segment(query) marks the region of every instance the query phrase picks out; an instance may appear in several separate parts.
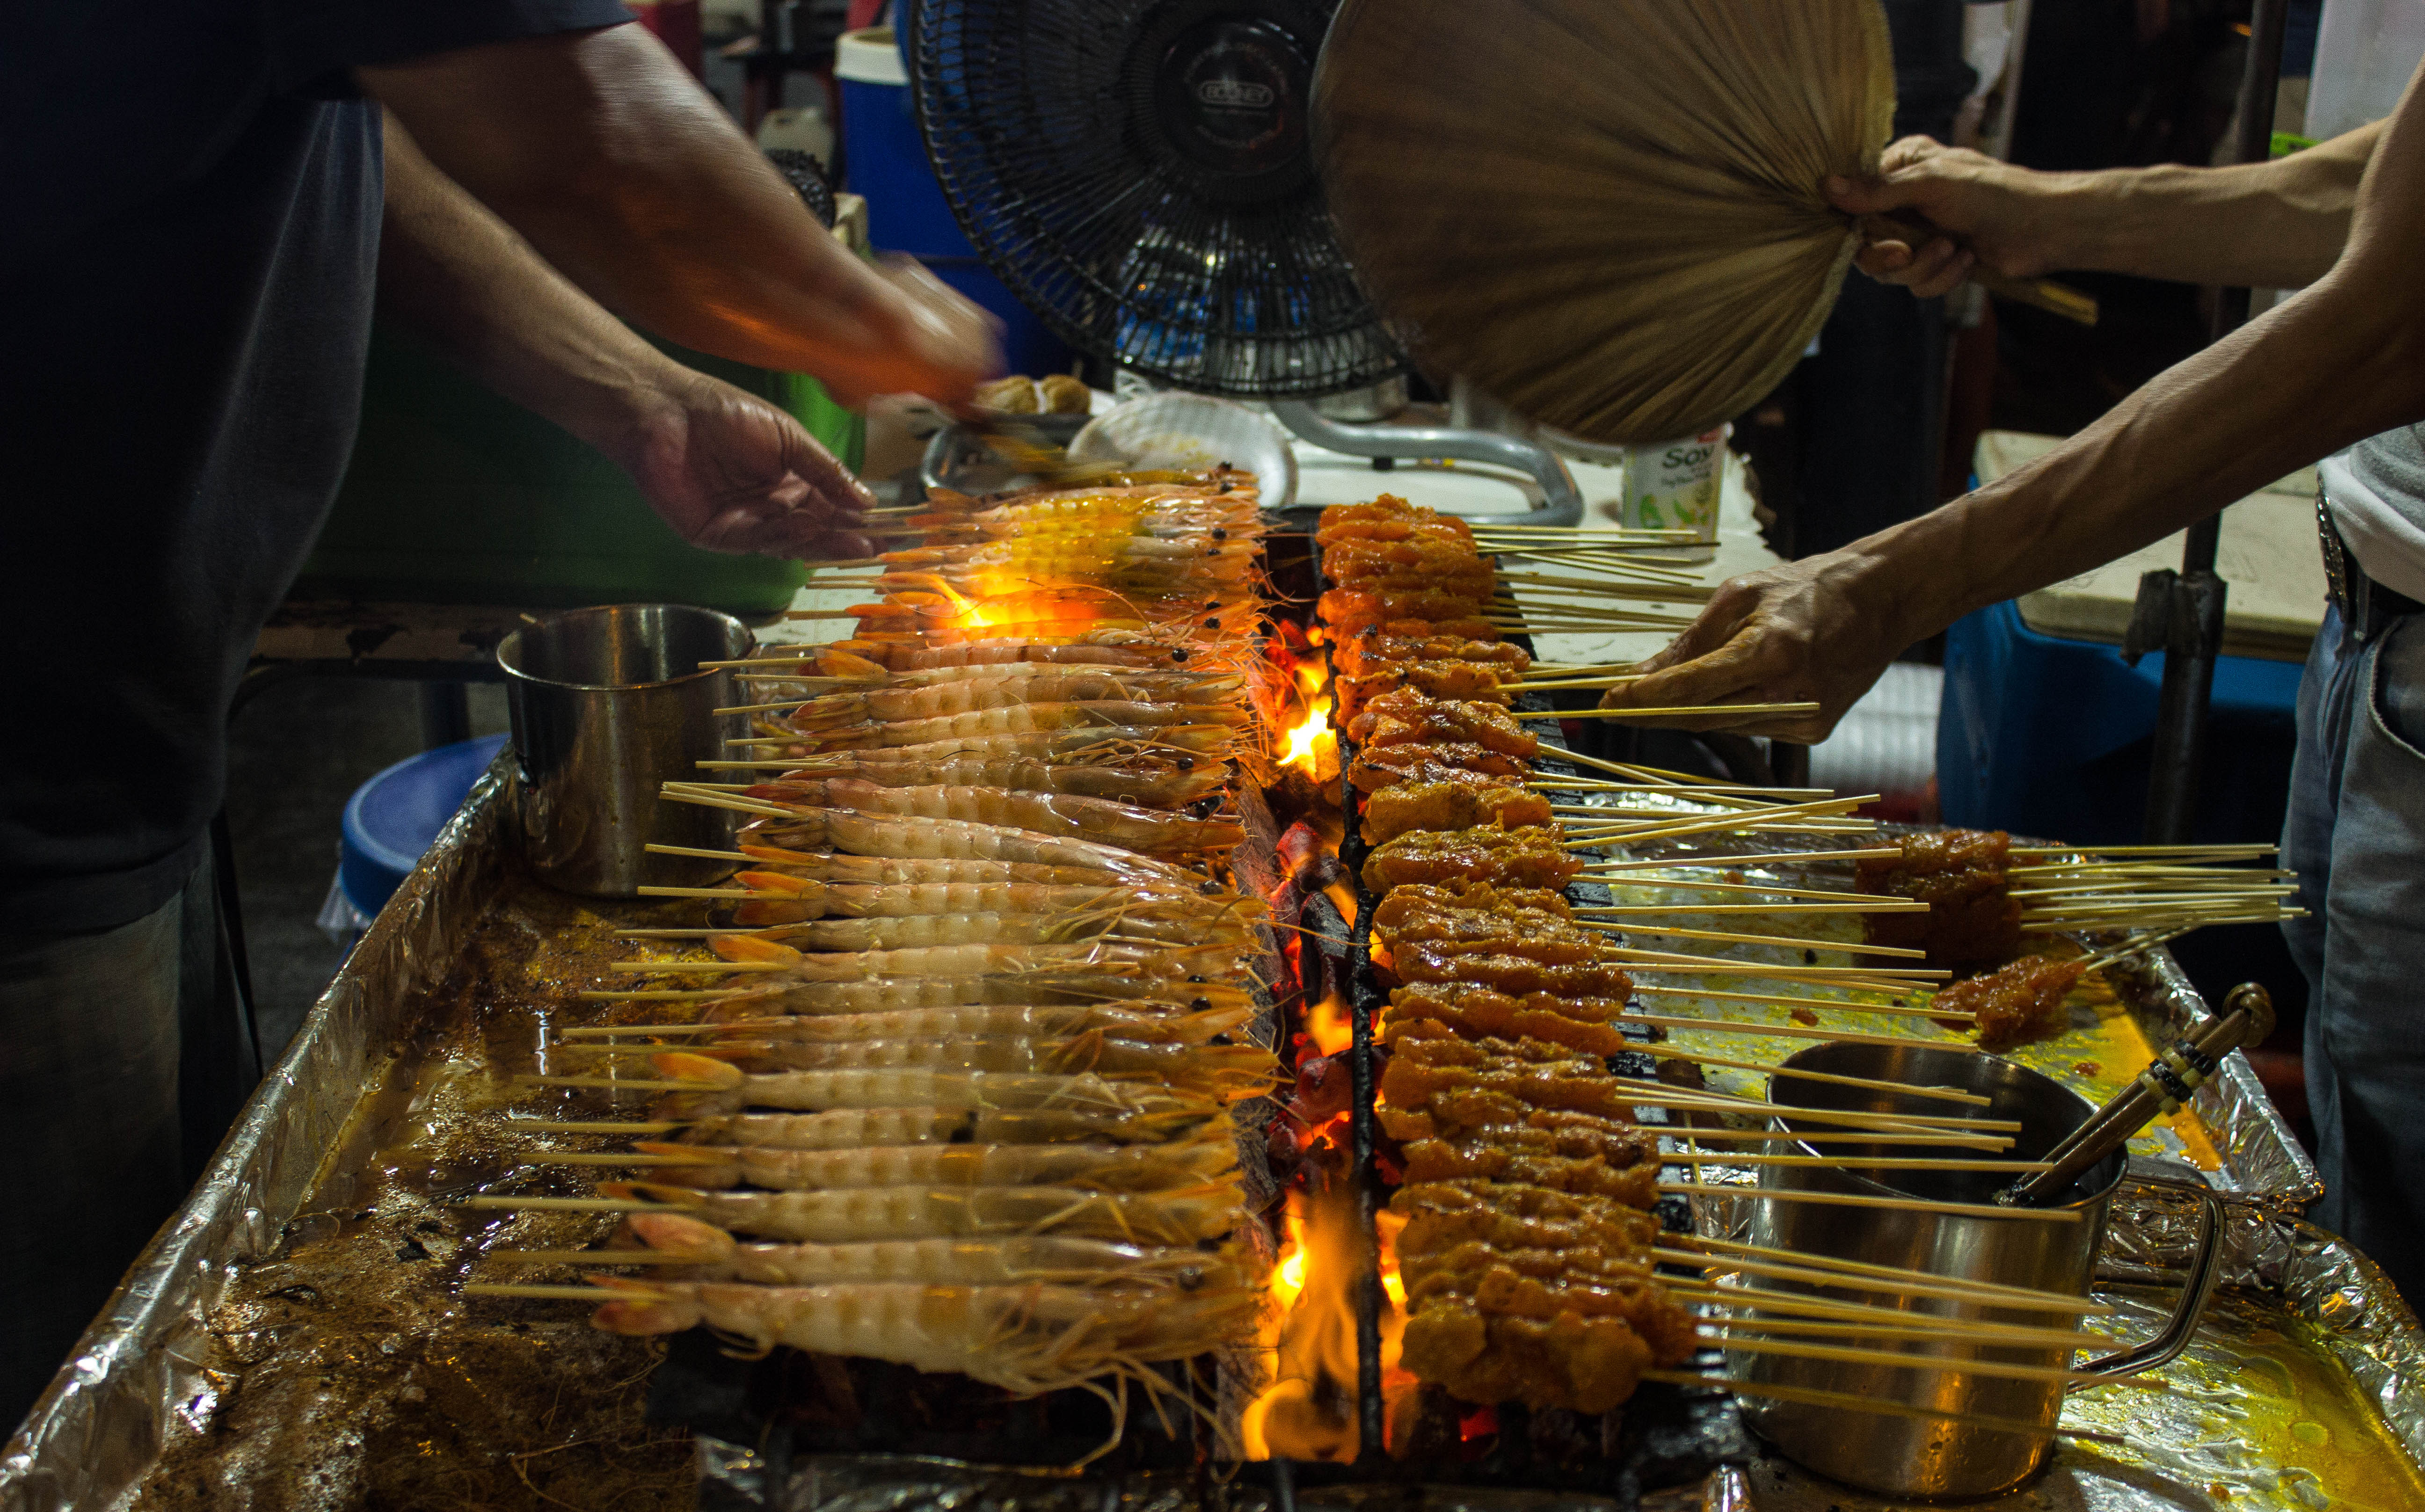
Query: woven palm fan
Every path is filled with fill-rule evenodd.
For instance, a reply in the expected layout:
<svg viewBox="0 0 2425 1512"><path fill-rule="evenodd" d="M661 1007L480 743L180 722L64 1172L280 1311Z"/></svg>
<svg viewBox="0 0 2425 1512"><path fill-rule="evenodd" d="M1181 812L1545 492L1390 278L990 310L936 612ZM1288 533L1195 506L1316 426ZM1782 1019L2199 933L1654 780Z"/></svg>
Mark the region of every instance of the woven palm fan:
<svg viewBox="0 0 2425 1512"><path fill-rule="evenodd" d="M1695 435L1742 411L1781 380L1823 323L1859 240L1853 223L1822 198L1823 178L1873 172L1891 129L1895 95L1887 23L1872 0L1345 0L1317 68L1314 113L1317 161L1341 241L1375 301L1429 362L1463 376L1522 414L1589 440L1635 443Z"/></svg>

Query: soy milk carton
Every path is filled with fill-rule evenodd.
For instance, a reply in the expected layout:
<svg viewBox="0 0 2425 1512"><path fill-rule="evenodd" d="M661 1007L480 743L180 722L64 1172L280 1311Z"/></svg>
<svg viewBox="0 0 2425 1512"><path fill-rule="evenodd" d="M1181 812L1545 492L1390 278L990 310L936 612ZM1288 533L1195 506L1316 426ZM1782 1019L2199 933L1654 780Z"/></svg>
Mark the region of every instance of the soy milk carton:
<svg viewBox="0 0 2425 1512"><path fill-rule="evenodd" d="M1691 530L1698 540L1715 541L1726 440L1731 426L1723 426L1695 437L1628 448L1620 523L1629 528Z"/></svg>

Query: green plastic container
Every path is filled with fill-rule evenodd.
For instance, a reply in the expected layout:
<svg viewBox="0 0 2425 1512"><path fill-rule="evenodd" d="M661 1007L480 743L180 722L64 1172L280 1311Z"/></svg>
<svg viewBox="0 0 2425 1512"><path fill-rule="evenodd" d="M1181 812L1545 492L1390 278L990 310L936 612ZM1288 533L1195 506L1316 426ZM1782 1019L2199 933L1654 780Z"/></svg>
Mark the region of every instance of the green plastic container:
<svg viewBox="0 0 2425 1512"><path fill-rule="evenodd" d="M688 545L657 517L624 473L595 449L412 346L373 332L358 440L332 511L293 592L298 597L555 607L622 602L678 602L747 614L784 609L806 576L796 561L705 552ZM759 369L658 343L673 358L784 408L852 470L863 461L864 421L833 402L813 378Z"/></svg>

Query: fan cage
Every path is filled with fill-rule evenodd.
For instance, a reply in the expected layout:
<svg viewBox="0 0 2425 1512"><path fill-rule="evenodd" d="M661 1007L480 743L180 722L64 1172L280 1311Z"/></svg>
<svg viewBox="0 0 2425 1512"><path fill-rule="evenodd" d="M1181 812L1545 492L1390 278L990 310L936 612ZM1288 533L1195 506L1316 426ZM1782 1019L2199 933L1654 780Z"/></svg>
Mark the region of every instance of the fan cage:
<svg viewBox="0 0 2425 1512"><path fill-rule="evenodd" d="M1251 203L1217 204L1189 174L1156 152L1135 121L1130 52L1167 0L923 0L910 8L911 83L919 125L942 191L968 239L1017 297L1069 345L1172 387L1241 398L1310 397L1367 387L1405 372L1406 360L1357 283L1311 174L1289 191ZM1269 21L1281 8L1239 0L1239 13ZM1288 8L1326 22L1337 0Z"/></svg>

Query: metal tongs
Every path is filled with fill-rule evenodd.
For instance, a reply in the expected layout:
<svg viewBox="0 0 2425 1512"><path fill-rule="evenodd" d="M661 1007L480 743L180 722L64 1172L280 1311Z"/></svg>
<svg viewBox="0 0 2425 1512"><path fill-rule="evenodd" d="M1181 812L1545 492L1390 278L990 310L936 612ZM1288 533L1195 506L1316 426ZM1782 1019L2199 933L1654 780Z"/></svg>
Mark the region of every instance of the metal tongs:
<svg viewBox="0 0 2425 1512"><path fill-rule="evenodd" d="M2213 1074L2223 1057L2242 1045L2262 1042L2276 1022L2269 993L2256 983L2243 983L2227 995L2224 1015L2208 1021L2158 1056L2137 1079L2102 1106L2042 1157L2048 1167L1996 1194L1995 1201L2005 1206L2030 1206L2056 1198L2067 1192L2080 1175L2118 1149L2155 1117L2176 1111Z"/></svg>

